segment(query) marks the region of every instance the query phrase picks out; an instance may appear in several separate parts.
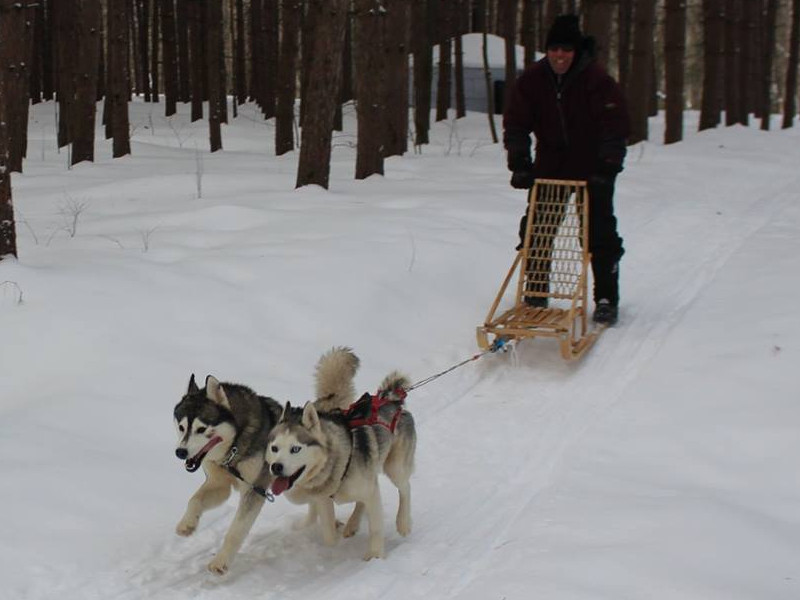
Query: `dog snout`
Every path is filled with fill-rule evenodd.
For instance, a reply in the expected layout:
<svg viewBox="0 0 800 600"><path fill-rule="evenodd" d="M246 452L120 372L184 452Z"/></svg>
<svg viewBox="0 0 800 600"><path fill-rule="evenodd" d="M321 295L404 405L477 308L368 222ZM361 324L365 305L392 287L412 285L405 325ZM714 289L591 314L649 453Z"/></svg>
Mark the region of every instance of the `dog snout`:
<svg viewBox="0 0 800 600"><path fill-rule="evenodd" d="M274 475L278 476L282 476L283 474L284 469L282 463L273 463L271 466L271 470Z"/></svg>
<svg viewBox="0 0 800 600"><path fill-rule="evenodd" d="M188 451L184 448L177 448L175 452L176 455L179 459L184 460L188 457Z"/></svg>

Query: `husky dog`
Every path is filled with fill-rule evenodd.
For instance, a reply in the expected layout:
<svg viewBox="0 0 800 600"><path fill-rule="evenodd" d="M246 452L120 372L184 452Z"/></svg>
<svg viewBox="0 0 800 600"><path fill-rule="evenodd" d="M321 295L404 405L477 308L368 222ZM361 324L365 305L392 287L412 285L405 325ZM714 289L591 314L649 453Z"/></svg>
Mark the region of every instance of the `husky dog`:
<svg viewBox="0 0 800 600"><path fill-rule="evenodd" d="M363 511L367 514L369 537L365 560L384 556L383 519L378 477L382 468L399 492L399 504L396 520L397 531L404 537L411 531L410 502L410 478L413 470L416 436L413 416L401 406L405 390L410 384L406 377L395 372L385 378L375 398L363 397L347 412L319 412L312 402L299 409L287 403L280 420L269 436L266 458L274 478L271 485L272 494L278 495L285 492L290 502L310 504L310 512L318 516L321 522L323 541L328 545L334 545L337 536L334 503L356 502L356 506L342 533L346 538L356 534ZM377 411L375 418L352 418L353 411L360 417L371 413L373 409Z"/></svg>
<svg viewBox="0 0 800 600"><path fill-rule="evenodd" d="M261 509L272 477L265 463L265 451L269 434L280 419L282 406L272 398L260 396L246 386L232 383L221 383L211 375L207 377L204 388L199 389L192 374L186 393L174 409L174 418L179 437L176 456L184 461L187 472L195 472L202 466L207 478L189 501L187 508L175 530L180 536L189 536L194 532L203 513L225 502L235 486L240 493L239 506L220 549L207 568L217 575L225 574ZM319 405L328 409L348 407L354 397L353 379L360 362L349 348L337 347L322 355L316 367L316 389Z"/></svg>

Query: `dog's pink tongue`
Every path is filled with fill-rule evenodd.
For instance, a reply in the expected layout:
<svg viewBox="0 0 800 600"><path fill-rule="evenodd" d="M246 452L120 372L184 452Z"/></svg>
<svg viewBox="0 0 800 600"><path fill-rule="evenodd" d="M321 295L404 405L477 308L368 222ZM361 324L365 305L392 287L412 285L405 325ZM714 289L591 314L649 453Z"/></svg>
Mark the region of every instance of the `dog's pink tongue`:
<svg viewBox="0 0 800 600"><path fill-rule="evenodd" d="M273 482L271 486L271 491L276 497L288 489L290 485L290 479L286 477L277 477Z"/></svg>

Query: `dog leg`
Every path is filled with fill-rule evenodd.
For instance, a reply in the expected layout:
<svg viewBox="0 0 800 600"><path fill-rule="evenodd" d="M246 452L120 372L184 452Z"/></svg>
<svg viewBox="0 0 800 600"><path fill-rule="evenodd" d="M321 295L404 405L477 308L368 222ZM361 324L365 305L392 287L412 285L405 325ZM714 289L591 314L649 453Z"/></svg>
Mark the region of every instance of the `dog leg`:
<svg viewBox="0 0 800 600"><path fill-rule="evenodd" d="M186 511L176 527L176 534L183 536L189 536L195 531L201 516L205 511L218 506L225 502L230 495L232 487L232 480L215 466L203 467L206 472L206 480L189 500Z"/></svg>
<svg viewBox="0 0 800 600"><path fill-rule="evenodd" d="M250 489L241 493L240 502L235 517L225 537L222 547L215 557L208 565L208 570L217 575L223 575L227 572L232 559L241 547L245 538L249 532L264 503L264 498Z"/></svg>
<svg viewBox="0 0 800 600"><path fill-rule="evenodd" d="M344 538L348 538L353 536L357 533L364 510L364 503L360 502L357 502L352 513L345 526L342 533Z"/></svg>
<svg viewBox="0 0 800 600"><path fill-rule="evenodd" d="M335 516L334 503L332 499L326 497L326 499L315 502L317 515L318 514L322 530L323 543L328 546L332 546L336 544L337 539L336 522Z"/></svg>
<svg viewBox="0 0 800 600"><path fill-rule="evenodd" d="M412 525L410 507L411 497L410 480L413 469L413 460L415 443L406 439L397 439L384 465L384 471L398 490L399 494L399 504L396 519L396 527L399 534L404 537L410 534Z"/></svg>
<svg viewBox="0 0 800 600"><path fill-rule="evenodd" d="M383 520L382 508L380 490L376 479L373 486L373 492L364 504L367 517L369 531L368 546L367 551L363 558L367 561L373 558L383 558L384 554L384 543Z"/></svg>
<svg viewBox="0 0 800 600"><path fill-rule="evenodd" d="M317 506L313 503L308 503L308 511L306 516L296 521L292 524L292 529L298 530L304 529L313 525L317 522Z"/></svg>

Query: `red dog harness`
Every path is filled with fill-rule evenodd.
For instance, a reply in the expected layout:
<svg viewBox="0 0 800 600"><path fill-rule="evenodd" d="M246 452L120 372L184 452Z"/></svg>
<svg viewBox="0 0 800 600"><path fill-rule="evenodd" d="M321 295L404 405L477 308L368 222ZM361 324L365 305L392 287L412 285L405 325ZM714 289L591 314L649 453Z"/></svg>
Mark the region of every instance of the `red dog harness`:
<svg viewBox="0 0 800 600"><path fill-rule="evenodd" d="M366 393L349 407L345 413L349 427L352 428L369 425L379 425L394 433L398 422L403 410L403 404L408 392L402 388L398 388L392 392L398 399L390 399L385 396L390 392L373 395ZM379 409L388 404L394 404L395 412L390 422L381 419L379 415Z"/></svg>

